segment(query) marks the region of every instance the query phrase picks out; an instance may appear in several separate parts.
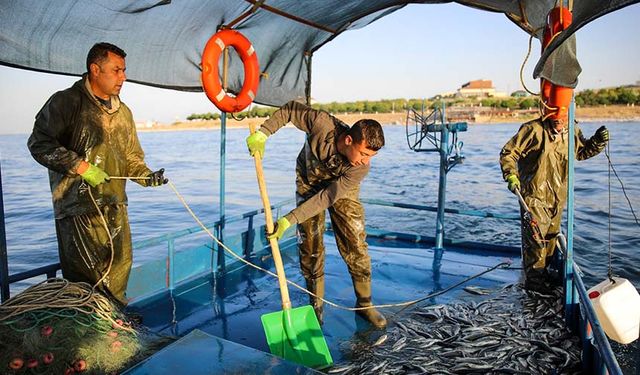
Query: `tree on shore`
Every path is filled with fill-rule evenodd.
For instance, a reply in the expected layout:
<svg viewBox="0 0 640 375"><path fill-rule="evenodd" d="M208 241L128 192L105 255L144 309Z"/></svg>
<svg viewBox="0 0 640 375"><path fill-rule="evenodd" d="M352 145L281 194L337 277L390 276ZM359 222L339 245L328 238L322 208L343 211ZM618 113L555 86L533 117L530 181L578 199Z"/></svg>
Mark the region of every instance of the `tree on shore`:
<svg viewBox="0 0 640 375"><path fill-rule="evenodd" d="M484 98L443 98L437 96L429 99L414 98L410 99L401 98L372 101L368 100L348 102L333 102L325 104L313 104L312 107L334 114L360 113L365 114L403 112L410 108L419 111L436 107L443 101L449 106L484 107L513 110L519 109L524 110L538 107L538 101L534 96L498 98L494 97ZM634 87L619 87L596 90L584 90L576 94L575 100L577 106L621 105L640 105L640 88ZM253 105L250 110L241 112L238 116L252 118L258 117L262 118L270 116L278 108ZM188 115L187 120L218 120L221 115L217 113L205 113Z"/></svg>

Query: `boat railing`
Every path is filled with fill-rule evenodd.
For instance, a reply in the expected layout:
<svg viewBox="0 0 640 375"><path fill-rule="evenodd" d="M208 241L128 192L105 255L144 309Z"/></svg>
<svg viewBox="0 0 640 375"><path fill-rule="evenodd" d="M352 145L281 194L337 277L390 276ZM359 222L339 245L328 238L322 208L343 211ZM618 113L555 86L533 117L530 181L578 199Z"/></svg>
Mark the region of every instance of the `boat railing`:
<svg viewBox="0 0 640 375"><path fill-rule="evenodd" d="M579 309L574 320L577 324L578 333L582 341L582 358L583 368L588 370L594 374L624 375L619 365L604 331L598 319L593 306L590 302L587 292L579 272L578 266L574 264L573 289L572 293L577 301Z"/></svg>
<svg viewBox="0 0 640 375"><path fill-rule="evenodd" d="M134 241L133 246L134 249L141 249L166 243L170 265L172 265L175 252L175 241L181 238L205 231L200 225L188 228L148 239L139 241ZM59 262L57 262L14 274L9 274L6 279L1 280L2 288L6 287L9 291L8 285L36 277L45 276L48 278L54 278L61 267ZM242 221L247 219L247 227L249 231L253 230L255 216L264 213L264 209L262 208L236 215L226 217L222 226L220 220L208 223L204 223L204 227L213 229L215 235L219 237L223 227L229 224ZM294 199L289 199L270 206L278 215L282 208L293 203ZM3 295L2 303L11 296L9 295ZM6 264L7 259L0 260Z"/></svg>
<svg viewBox="0 0 640 375"><path fill-rule="evenodd" d="M573 262L573 258L567 259L567 242L564 234L558 234L558 244L566 261L570 261L573 271L570 276L571 280L565 280L565 289L570 292L565 294L565 314L567 326L580 337L582 344L582 364L585 371L598 375L602 374L619 375L623 374L604 331L598 319L583 282L579 266Z"/></svg>
<svg viewBox="0 0 640 375"><path fill-rule="evenodd" d="M490 218L510 220L519 220L520 216L517 214L507 214L495 213L479 210L469 210L445 208L445 213L479 217L486 218ZM437 207L413 204L386 201L377 199L360 199L363 203L381 206L393 207L411 209L423 211L435 212L439 211Z"/></svg>
<svg viewBox="0 0 640 375"><path fill-rule="evenodd" d="M204 231L201 226L195 226L189 228L140 241L134 241L133 245L134 249L141 249L166 243L170 267L175 254L175 241L181 238ZM42 266L25 271L9 275L6 279L1 280L2 287L7 287L11 284L44 275L48 278L54 278L60 269L60 262ZM263 213L265 209L261 208L238 215L226 217L222 224L220 220L210 223L205 223L205 227L214 229L214 234L219 238L224 227L232 223L247 220L247 231L252 232L255 226L254 221L255 216ZM477 210L465 210L446 208L445 212L451 214L510 220L518 220L519 216L515 214L506 214L494 213ZM362 199L363 203L372 205L401 208L422 211L437 212L437 207L386 201L377 199ZM272 209L279 215L281 209L291 204L295 201L291 199L272 205ZM218 252L218 267L224 268L225 261L224 252ZM10 295L5 295L3 301L8 299ZM4 258L1 262L7 262Z"/></svg>

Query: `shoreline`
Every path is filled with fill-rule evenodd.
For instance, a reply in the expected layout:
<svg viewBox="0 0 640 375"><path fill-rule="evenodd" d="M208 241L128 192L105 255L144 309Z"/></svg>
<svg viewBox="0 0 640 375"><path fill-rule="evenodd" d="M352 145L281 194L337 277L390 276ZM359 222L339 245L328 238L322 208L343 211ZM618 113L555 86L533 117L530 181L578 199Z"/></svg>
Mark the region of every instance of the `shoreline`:
<svg viewBox="0 0 640 375"><path fill-rule="evenodd" d="M580 122L640 122L640 106L607 106L605 107L584 107L576 109L576 119ZM186 131L220 129L220 120L206 120L204 121L185 121L172 124L155 124L151 126L137 126L137 131L142 132L171 131ZM365 113L337 114L336 117L348 124L352 124L359 119L366 118L374 119L385 126L404 126L406 122L406 112L396 112L394 113ZM498 116L481 121L466 121L471 125L489 125L503 123L522 123L536 118L538 116L518 116L515 112L513 116ZM251 125L259 126L268 118L245 118L239 121L228 117L226 126L228 129L239 128L247 128Z"/></svg>

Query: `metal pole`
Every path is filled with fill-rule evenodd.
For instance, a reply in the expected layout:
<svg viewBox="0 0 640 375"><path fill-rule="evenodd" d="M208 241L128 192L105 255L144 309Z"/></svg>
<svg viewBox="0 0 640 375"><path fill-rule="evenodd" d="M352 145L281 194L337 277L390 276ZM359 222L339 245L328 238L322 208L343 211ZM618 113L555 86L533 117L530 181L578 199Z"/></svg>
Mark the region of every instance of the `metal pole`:
<svg viewBox="0 0 640 375"><path fill-rule="evenodd" d="M6 240L5 219L3 201L2 181L1 172L1 165L0 167L0 302L3 302L10 298L10 296L8 266L8 256Z"/></svg>
<svg viewBox="0 0 640 375"><path fill-rule="evenodd" d="M305 83L305 94L306 104L311 107L311 89L312 63L312 59L313 55L312 52L305 52L304 54L306 58L305 60L307 69L307 79Z"/></svg>
<svg viewBox="0 0 640 375"><path fill-rule="evenodd" d="M215 233L220 242L224 242L225 212L225 181L226 159L226 127L227 113L223 111L221 115L220 142L220 160L219 183L219 212L220 218L216 227ZM213 246L217 253L217 265L216 270L219 272L224 272L225 266L224 250L215 242ZM227 87L228 59L228 48L225 48L223 54L222 88L226 93Z"/></svg>
<svg viewBox="0 0 640 375"><path fill-rule="evenodd" d="M225 180L226 158L226 119L227 115L226 112L222 112L221 117L221 130L220 135L221 139L220 144L220 170L219 177L220 181L219 198L220 227L219 238L222 241L224 237L225 217Z"/></svg>
<svg viewBox="0 0 640 375"><path fill-rule="evenodd" d="M564 290L565 300L565 321L568 327L575 329L575 306L578 296L574 292L574 285L573 274L574 270L573 261L573 243L574 221L574 175L575 153L575 133L574 124L575 104L573 98L569 109L568 124L569 135L568 150L567 207L567 245L565 259L565 286Z"/></svg>
<svg viewBox="0 0 640 375"><path fill-rule="evenodd" d="M224 236L225 218L225 180L226 158L226 125L227 115L226 111L221 113L220 152L220 171L219 175L220 179L219 200L219 211L220 217L219 240L223 241ZM225 48L223 55L223 63L222 86L225 91L227 90L228 58L228 48Z"/></svg>
<svg viewBox="0 0 640 375"><path fill-rule="evenodd" d="M440 157L439 187L438 188L438 205L436 223L436 240L435 249L443 249L444 231L444 216L445 210L446 188L447 160L447 147L449 135L449 130L446 123L445 108L445 104L443 101L442 108L442 113L441 117L442 121L442 125L439 151Z"/></svg>

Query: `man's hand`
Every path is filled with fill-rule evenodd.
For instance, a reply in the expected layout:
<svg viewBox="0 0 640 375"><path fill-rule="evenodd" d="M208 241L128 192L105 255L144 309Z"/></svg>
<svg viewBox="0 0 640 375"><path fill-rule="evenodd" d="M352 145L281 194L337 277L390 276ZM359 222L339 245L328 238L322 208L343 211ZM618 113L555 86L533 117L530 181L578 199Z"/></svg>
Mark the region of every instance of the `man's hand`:
<svg viewBox="0 0 640 375"><path fill-rule="evenodd" d="M109 180L108 174L98 167L90 163L82 162L81 166L78 168L78 172L84 181L88 182L93 188ZM79 171L84 170L81 172Z"/></svg>
<svg viewBox="0 0 640 375"><path fill-rule="evenodd" d="M160 170L153 172L146 177L149 177L149 182L148 186L157 187L168 183L168 179L164 177L164 168L161 168Z"/></svg>
<svg viewBox="0 0 640 375"><path fill-rule="evenodd" d="M506 180L508 184L508 188L510 191L515 193L516 189L519 190L520 188L520 181L518 177L514 174L510 174L507 178Z"/></svg>
<svg viewBox="0 0 640 375"><path fill-rule="evenodd" d="M271 233L267 233L267 239L272 240L270 239L274 239L279 240L283 235L286 230L287 229L291 226L290 222L284 217L280 217L275 224L274 231Z"/></svg>
<svg viewBox="0 0 640 375"><path fill-rule="evenodd" d="M601 126L601 127L597 129L593 137L593 139L596 143L603 144L608 142L609 140L609 134L608 130L605 126Z"/></svg>
<svg viewBox="0 0 640 375"><path fill-rule="evenodd" d="M246 138L246 142L251 156L254 156L257 151L261 158L264 156L265 148L265 144L267 140L268 136L264 133L258 130Z"/></svg>

